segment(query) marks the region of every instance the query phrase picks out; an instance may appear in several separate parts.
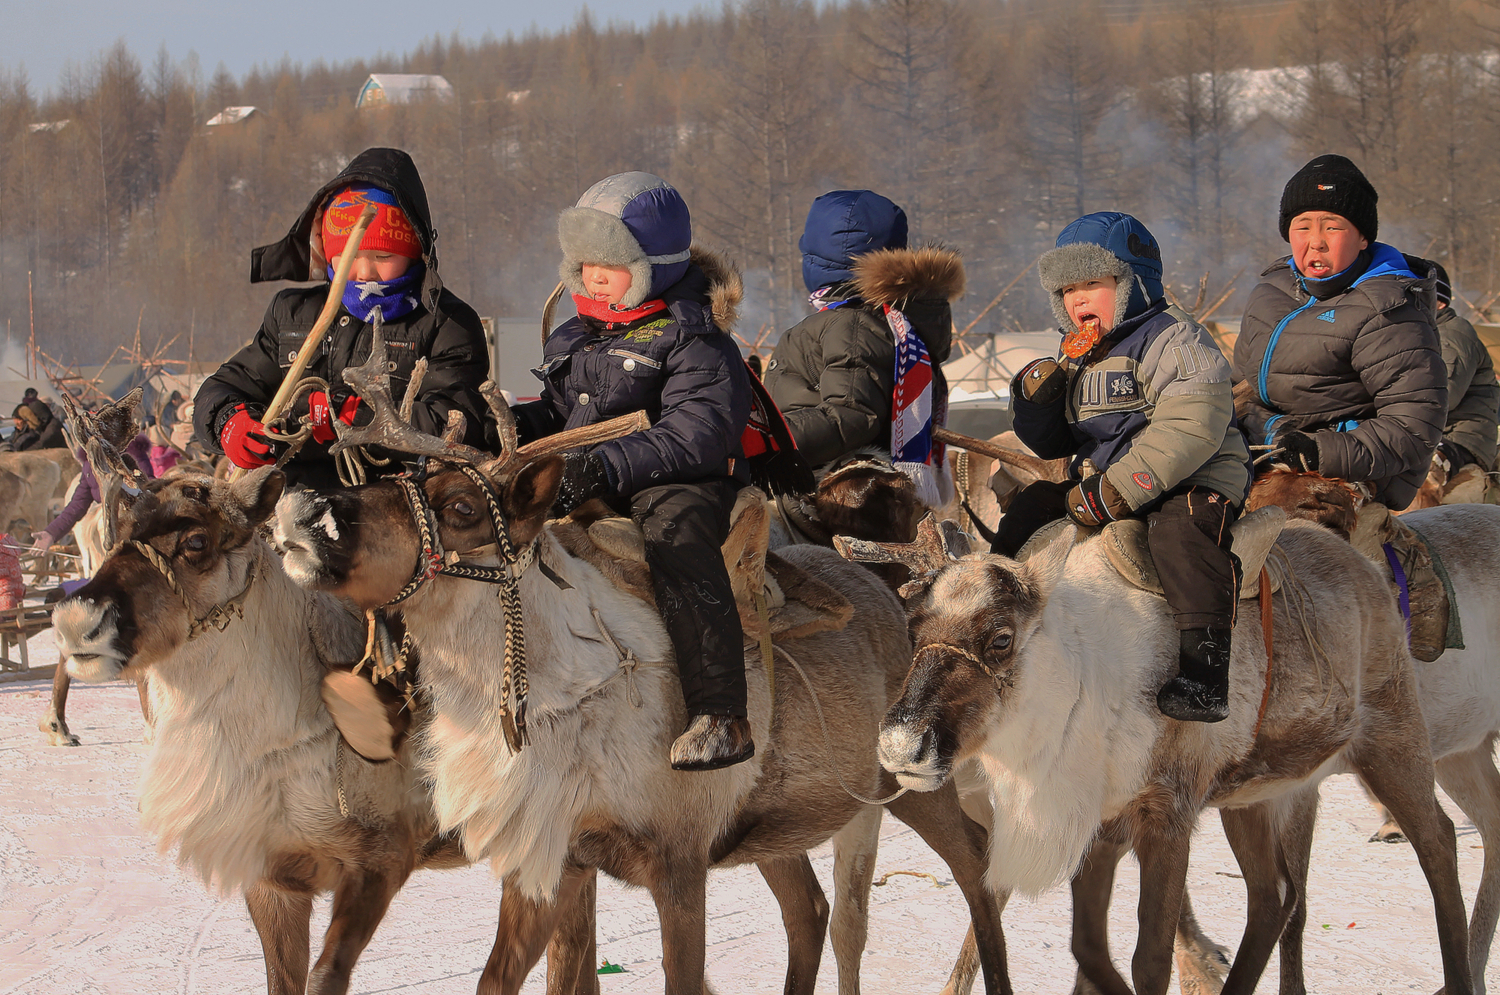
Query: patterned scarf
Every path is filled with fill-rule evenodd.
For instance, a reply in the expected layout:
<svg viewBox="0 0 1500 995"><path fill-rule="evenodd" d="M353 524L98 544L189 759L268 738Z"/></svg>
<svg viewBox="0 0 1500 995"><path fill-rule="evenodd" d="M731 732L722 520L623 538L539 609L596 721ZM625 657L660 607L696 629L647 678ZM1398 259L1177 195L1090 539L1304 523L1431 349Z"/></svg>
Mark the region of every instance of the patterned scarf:
<svg viewBox="0 0 1500 995"><path fill-rule="evenodd" d="M425 265L416 261L400 278L384 283L376 281L362 282L349 281L345 286L341 302L351 315L366 323L373 320L374 311L379 308L383 322L396 321L413 311L419 304L420 287L425 273ZM331 264L327 269L330 280L334 277Z"/></svg>
<svg viewBox="0 0 1500 995"><path fill-rule="evenodd" d="M933 364L924 342L899 310L885 305L882 310L895 342L894 386L892 402L891 457L894 466L913 480L920 500L929 508L940 508L953 497L952 482L943 470L945 445L933 439L933 426L945 424L947 412L947 385L940 368ZM819 311L840 307L854 299L831 300L829 291L841 288L822 288L809 297L810 305Z"/></svg>

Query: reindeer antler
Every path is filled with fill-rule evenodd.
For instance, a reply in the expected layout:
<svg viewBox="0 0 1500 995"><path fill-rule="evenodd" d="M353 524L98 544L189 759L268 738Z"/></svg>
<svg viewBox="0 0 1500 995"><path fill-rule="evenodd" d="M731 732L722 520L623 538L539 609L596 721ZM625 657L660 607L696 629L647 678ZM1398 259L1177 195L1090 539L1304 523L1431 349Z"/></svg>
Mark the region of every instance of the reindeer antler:
<svg viewBox="0 0 1500 995"><path fill-rule="evenodd" d="M854 562L879 563L898 563L910 568L917 577L942 568L970 551L969 538L951 521L939 521L930 511L919 523L915 540L910 543L887 543L842 536L833 536L834 549L843 557Z"/></svg>
<svg viewBox="0 0 1500 995"><path fill-rule="evenodd" d="M933 438L938 441L988 457L1030 473L1040 479L1059 482L1063 479L1057 466L1057 461L1048 461L1032 455L1003 447L953 431L937 425L933 430Z"/></svg>
<svg viewBox="0 0 1500 995"><path fill-rule="evenodd" d="M83 447L96 477L101 479L113 473L125 484L137 488L144 486L146 478L126 449L139 431L137 413L143 397L143 387L136 387L118 401L107 403L94 412L79 407L71 395L65 391L61 393L66 419L78 444Z"/></svg>
<svg viewBox="0 0 1500 995"><path fill-rule="evenodd" d="M373 410L373 419L365 426L348 426L337 418L331 419L338 438L329 448L335 454L356 446L373 445L398 453L442 458L477 464L490 459L488 454L458 441L463 435L463 416L461 412L450 412L446 429L441 437L422 432L410 424L411 413L427 368L426 359L418 360L399 408L391 397L388 352L380 321L376 320L372 335L371 355L362 366L343 370L343 378Z"/></svg>

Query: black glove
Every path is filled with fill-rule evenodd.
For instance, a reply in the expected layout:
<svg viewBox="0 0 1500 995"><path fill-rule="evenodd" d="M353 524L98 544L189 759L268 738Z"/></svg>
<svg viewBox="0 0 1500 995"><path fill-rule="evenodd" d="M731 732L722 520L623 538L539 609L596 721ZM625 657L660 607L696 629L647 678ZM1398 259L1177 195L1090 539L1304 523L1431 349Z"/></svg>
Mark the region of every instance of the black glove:
<svg viewBox="0 0 1500 995"><path fill-rule="evenodd" d="M1013 396L1018 394L1027 401L1044 406L1053 404L1063 396L1067 385L1067 374L1057 362L1047 357L1030 362L1018 372L1011 382L1011 392Z"/></svg>
<svg viewBox="0 0 1500 995"><path fill-rule="evenodd" d="M1075 523L1086 527L1098 527L1126 516L1130 513L1130 507L1102 473L1097 473L1072 488L1067 494L1067 514Z"/></svg>
<svg viewBox="0 0 1500 995"><path fill-rule="evenodd" d="M564 517L582 504L609 492L611 487L607 465L602 457L592 452L571 451L564 454L564 475L551 511L552 517Z"/></svg>
<svg viewBox="0 0 1500 995"><path fill-rule="evenodd" d="M1447 440L1442 440L1435 449L1435 456L1444 460L1447 464L1446 470L1451 475L1469 463L1477 462L1472 455L1465 447Z"/></svg>
<svg viewBox="0 0 1500 995"><path fill-rule="evenodd" d="M1317 440L1311 435L1298 431L1288 431L1276 437L1275 445L1284 451L1276 457L1276 461L1282 463L1295 471L1304 472L1318 472L1319 456Z"/></svg>

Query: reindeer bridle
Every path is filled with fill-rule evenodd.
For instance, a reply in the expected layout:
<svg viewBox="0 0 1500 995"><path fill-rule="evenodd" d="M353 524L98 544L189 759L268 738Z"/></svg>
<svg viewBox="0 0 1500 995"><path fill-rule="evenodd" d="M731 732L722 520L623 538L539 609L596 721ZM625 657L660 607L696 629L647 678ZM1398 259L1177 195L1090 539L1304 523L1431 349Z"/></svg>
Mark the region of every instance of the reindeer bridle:
<svg viewBox="0 0 1500 995"><path fill-rule="evenodd" d="M254 563L248 571L245 585L238 594L212 606L208 613L201 617L194 618L194 607L185 589L177 577L168 558L149 543L133 539L128 542L157 570L181 600L190 618L187 640L192 641L211 628L222 633L235 618L243 618L245 602L261 570L260 558L256 557Z"/></svg>

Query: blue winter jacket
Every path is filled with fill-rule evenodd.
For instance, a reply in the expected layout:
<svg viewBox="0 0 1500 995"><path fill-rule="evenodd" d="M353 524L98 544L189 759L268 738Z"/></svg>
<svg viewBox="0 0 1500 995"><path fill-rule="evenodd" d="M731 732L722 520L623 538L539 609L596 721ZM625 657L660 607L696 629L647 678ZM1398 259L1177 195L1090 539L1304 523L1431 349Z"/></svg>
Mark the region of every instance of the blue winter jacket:
<svg viewBox="0 0 1500 995"><path fill-rule="evenodd" d="M664 293L668 309L613 329L594 319L574 317L551 333L544 349L544 363L533 371L543 382L540 399L514 408L522 441L644 410L651 419L651 428L593 448L606 464L614 492L625 497L651 486L729 476L746 483L751 479L740 442L751 406L751 389L745 364L732 337L717 325L712 302L727 292L727 265L701 250L694 250L693 261L684 278Z"/></svg>

